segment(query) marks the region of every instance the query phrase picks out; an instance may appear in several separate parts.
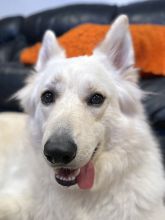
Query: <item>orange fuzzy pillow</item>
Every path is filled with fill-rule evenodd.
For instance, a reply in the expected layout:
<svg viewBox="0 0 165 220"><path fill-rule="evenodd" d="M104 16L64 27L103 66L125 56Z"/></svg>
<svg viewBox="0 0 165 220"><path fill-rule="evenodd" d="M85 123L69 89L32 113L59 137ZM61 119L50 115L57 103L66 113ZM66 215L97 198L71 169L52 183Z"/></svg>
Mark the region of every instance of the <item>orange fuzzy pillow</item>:
<svg viewBox="0 0 165 220"><path fill-rule="evenodd" d="M135 53L136 67L140 68L143 76L146 76L150 74L159 75L165 75L165 27L157 25L130 25L130 29L132 36ZM110 26L108 25L87 24L83 24L76 27L67 32L62 36L58 38L61 45L66 49L67 57L71 57L83 55L90 55L96 46L104 37ZM37 60L39 50L41 46L41 43L38 43L33 46L29 48L24 49L21 53L20 58L21 62L25 64L35 64Z"/></svg>

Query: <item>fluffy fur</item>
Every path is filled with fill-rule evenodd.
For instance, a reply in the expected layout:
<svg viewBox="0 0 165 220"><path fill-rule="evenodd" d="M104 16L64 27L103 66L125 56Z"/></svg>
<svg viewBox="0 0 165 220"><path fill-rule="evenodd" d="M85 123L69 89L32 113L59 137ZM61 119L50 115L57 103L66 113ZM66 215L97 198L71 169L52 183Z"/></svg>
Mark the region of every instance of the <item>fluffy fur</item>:
<svg viewBox="0 0 165 220"><path fill-rule="evenodd" d="M165 188L164 176L160 153L157 143L148 125L141 102L142 92L136 84L137 80L136 70L133 68L134 60L133 48L128 26L128 18L123 15L117 19L103 41L94 51L92 56L85 56L66 59L64 50L59 46L54 34L50 31L46 32L36 67L36 72L28 81L26 86L17 94L28 116L26 129L23 121L25 116L17 116L16 127L19 119L21 122L21 129L12 128L13 134L10 140L7 140L10 132L3 130L1 139L0 182L0 219L9 220L93 220L165 220L165 210L163 206L163 200ZM46 161L43 155L43 146L51 135L64 130L71 134L78 147L76 158L67 165L71 168L78 168L84 166L90 159L95 148L99 142L99 147L93 159L96 173L94 185L91 190L80 190L76 185L68 188L59 185L54 179L54 169ZM104 103L99 107L94 107L87 105L86 100L89 95L97 91L106 97ZM41 102L41 94L48 89L55 90L58 94L55 103L49 106L44 106Z"/></svg>

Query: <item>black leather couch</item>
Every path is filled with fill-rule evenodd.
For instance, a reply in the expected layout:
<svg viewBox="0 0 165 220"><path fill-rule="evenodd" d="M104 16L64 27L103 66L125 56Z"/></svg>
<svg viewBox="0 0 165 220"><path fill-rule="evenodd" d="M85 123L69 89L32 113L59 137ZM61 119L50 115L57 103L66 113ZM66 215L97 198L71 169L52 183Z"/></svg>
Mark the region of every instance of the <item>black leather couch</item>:
<svg viewBox="0 0 165 220"><path fill-rule="evenodd" d="M165 0L156 0L154 1L148 1L140 3L131 4L127 6L120 7L103 4L89 4L71 5L55 9L45 11L26 17L18 16L5 18L0 21L0 111L21 111L21 110L16 101L8 101L9 97L20 88L22 88L25 77L29 75L30 73L31 66L24 66L19 61L19 53L24 47L29 46L38 41L41 41L43 34L46 29L53 29L58 37L76 25L87 22L103 24L110 24L118 15L123 13L128 15L131 23L148 23L165 25ZM165 153L165 77L149 77L151 78L140 79L140 85L144 90L154 92L154 94L147 97L144 101L149 120L161 143L162 148Z"/></svg>

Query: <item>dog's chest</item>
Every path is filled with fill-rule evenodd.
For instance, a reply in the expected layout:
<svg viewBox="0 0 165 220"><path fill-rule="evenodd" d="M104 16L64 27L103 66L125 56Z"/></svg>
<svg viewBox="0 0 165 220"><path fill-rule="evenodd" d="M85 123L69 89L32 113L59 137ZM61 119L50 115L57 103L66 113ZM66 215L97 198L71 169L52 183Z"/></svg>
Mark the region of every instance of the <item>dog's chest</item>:
<svg viewBox="0 0 165 220"><path fill-rule="evenodd" d="M111 195L103 194L94 195L88 192L77 193L77 194L72 192L68 193L65 191L61 193L54 189L53 191L52 188L50 192L49 189L46 193L42 192L42 198L36 202L36 208L34 220L62 220L60 219L68 220L93 220L91 219L100 220L120 220L126 218L123 218L125 214L123 212L122 205L119 200L117 205L117 199L114 199Z"/></svg>

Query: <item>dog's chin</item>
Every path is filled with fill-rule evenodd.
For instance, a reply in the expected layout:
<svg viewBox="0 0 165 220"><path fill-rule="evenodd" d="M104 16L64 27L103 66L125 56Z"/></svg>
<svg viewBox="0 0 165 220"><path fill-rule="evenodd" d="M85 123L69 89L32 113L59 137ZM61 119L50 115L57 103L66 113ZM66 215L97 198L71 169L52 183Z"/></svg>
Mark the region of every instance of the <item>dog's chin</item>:
<svg viewBox="0 0 165 220"><path fill-rule="evenodd" d="M83 166L79 168L74 169L74 168L61 167L55 169L55 178L58 184L62 185L63 186L68 187L72 186L76 184L78 185L80 189L91 189L94 183L95 174L94 161L94 157L96 153L97 149L97 147L94 151L92 156L88 162Z"/></svg>

